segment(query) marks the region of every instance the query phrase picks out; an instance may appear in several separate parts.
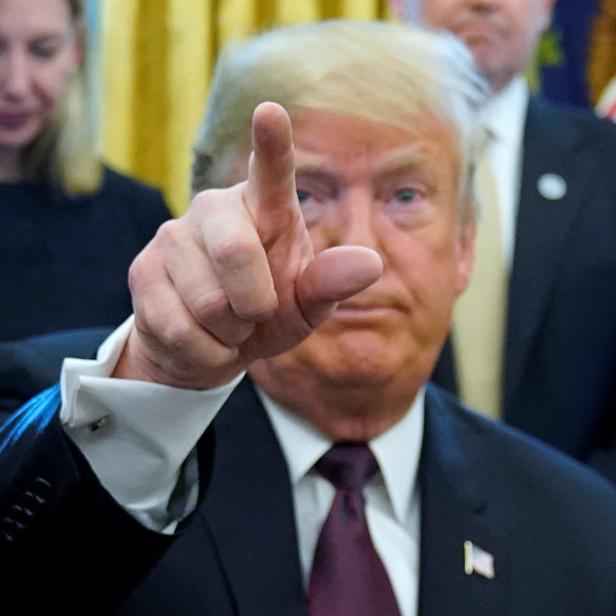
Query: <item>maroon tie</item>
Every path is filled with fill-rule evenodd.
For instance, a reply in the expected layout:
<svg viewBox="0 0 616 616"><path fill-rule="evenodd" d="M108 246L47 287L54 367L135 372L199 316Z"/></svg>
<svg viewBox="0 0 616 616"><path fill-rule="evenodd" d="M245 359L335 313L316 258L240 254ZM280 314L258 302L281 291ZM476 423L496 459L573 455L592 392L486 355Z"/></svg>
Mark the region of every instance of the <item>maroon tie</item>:
<svg viewBox="0 0 616 616"><path fill-rule="evenodd" d="M316 470L337 489L332 506L320 533L315 552L309 585L308 602L310 616L400 616L400 612L386 571L373 545L365 517L363 487L378 469L377 462L366 444L345 443L335 445L315 465Z"/></svg>

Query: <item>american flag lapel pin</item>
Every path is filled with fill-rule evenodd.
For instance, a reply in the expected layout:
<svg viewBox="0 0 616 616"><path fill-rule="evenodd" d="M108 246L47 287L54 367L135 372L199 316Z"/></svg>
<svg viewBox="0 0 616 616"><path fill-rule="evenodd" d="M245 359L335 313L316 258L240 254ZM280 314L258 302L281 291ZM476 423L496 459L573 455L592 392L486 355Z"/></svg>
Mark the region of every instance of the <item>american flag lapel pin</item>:
<svg viewBox="0 0 616 616"><path fill-rule="evenodd" d="M492 554L484 550L472 542L468 540L464 542L464 570L467 575L477 574L487 579L492 579L495 577L494 562L494 558Z"/></svg>

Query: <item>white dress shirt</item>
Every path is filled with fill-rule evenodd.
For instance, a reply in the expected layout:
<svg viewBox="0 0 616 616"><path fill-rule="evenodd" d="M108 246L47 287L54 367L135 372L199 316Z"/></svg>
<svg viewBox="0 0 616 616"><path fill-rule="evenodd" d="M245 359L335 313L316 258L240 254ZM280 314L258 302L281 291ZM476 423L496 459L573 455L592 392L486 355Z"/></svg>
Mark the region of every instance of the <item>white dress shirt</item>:
<svg viewBox="0 0 616 616"><path fill-rule="evenodd" d="M528 86L522 76L517 76L502 90L491 98L480 113L479 125L489 130L494 137L490 144L489 154L490 160L490 167L496 183L497 199L500 210L502 241L506 266L510 270L512 265L520 186L523 136L529 95Z"/></svg>
<svg viewBox="0 0 616 616"><path fill-rule="evenodd" d="M178 522L194 509L197 501L198 475L195 450L196 442L214 418L243 375L226 385L209 391L184 390L157 384L108 378L116 364L130 329L131 318L110 336L100 348L96 360L65 359L61 380L62 397L61 420L65 430L81 450L106 489L128 513L150 529L169 534L174 532ZM417 474L423 434L425 393L422 388L407 414L392 428L369 443L381 469L365 488L367 522L376 548L388 573L403 616L416 616L419 584L420 514ZM259 390L259 394L279 440L290 471L299 541L300 560L306 585L319 532L336 492L329 482L312 470L313 465L333 443L305 421L281 407Z"/></svg>
<svg viewBox="0 0 616 616"><path fill-rule="evenodd" d="M367 522L374 545L388 573L402 616L415 616L417 611L420 537L420 512L419 489L416 481L423 434L425 392L423 388L404 417L388 431L368 443L378 463L380 472L367 484L364 491ZM286 459L292 485L299 544L300 559L307 588L314 553L320 531L334 499L335 490L329 482L313 469L314 465L334 443L313 427L310 423L278 405L259 389L259 395L270 418Z"/></svg>
<svg viewBox="0 0 616 616"><path fill-rule="evenodd" d="M61 377L62 404L60 417L65 430L83 453L105 488L139 522L152 530L172 534L178 522L193 509L197 500L198 478L194 447L243 375L222 387L206 391L184 390L154 383L106 378L112 373L127 338L132 320L132 316L110 336L99 349L96 360L65 359ZM171 499L181 474L186 489L175 502Z"/></svg>

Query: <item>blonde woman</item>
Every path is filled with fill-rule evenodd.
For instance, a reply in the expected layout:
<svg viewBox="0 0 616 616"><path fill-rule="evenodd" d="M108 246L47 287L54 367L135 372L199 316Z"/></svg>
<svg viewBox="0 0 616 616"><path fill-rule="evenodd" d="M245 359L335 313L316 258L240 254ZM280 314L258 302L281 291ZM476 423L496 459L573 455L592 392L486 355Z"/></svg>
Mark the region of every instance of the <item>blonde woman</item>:
<svg viewBox="0 0 616 616"><path fill-rule="evenodd" d="M159 192L120 175L103 165L95 151L93 131L87 116L84 71L83 7L81 0L0 0L0 210L2 217L0 236L0 339L12 339L53 330L91 325L117 324L129 313L131 309L125 271L133 258L170 214Z"/></svg>

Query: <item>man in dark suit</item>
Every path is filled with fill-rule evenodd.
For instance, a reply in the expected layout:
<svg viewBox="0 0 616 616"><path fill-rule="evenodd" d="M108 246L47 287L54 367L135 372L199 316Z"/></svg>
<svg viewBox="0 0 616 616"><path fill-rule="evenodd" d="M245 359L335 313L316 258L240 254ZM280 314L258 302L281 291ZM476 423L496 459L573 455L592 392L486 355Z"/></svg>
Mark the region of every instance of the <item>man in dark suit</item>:
<svg viewBox="0 0 616 616"><path fill-rule="evenodd" d="M561 454L465 410L448 395L426 383L447 332L453 301L468 283L473 256L474 222L469 186L471 128L485 89L463 48L448 38L391 24L324 23L280 29L243 44L219 64L204 125L196 147L193 184L198 193L185 216L164 225L130 270L135 316L103 343L96 360L66 360L61 385L43 392L6 422L0 443L2 601L26 611L34 605L61 606L68 611L148 614L422 616L489 614L564 616L613 614L616 606L616 495L609 484Z"/></svg>
<svg viewBox="0 0 616 616"><path fill-rule="evenodd" d="M616 241L616 127L586 112L568 109L530 95L522 73L532 58L540 33L549 25L554 0L421 0L421 19L430 26L450 30L466 42L495 92L482 113L480 122L492 136L486 152L496 190L477 186L478 196L485 211L496 208L500 215L500 229L485 231L501 237L496 256L482 258L482 225L490 226L489 215L478 226L478 263L470 289L457 308L451 337L436 367L434 381L459 394L464 402L522 429L598 469L616 483ZM496 267L502 269L503 285L493 281Z"/></svg>

